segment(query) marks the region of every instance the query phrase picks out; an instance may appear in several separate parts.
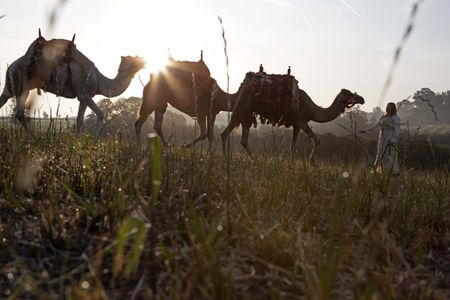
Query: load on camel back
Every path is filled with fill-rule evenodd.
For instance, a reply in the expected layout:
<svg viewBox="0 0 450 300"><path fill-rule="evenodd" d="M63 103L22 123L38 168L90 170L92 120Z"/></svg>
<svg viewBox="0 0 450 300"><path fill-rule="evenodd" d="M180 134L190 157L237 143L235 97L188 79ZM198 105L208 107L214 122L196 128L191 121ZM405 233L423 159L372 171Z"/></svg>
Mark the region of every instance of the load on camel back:
<svg viewBox="0 0 450 300"><path fill-rule="evenodd" d="M294 121L292 112L297 110L292 105L298 105L298 102L293 100L297 98L298 82L294 76L290 75L290 68L287 74L268 74L263 71L261 66L259 73L251 72L247 73L244 80L241 85L240 91L242 87L244 92L239 96L249 98L254 109L253 114L253 126L257 127L257 118L259 117L261 124L271 124L274 126L283 126L288 127L292 126Z"/></svg>
<svg viewBox="0 0 450 300"><path fill-rule="evenodd" d="M29 65L28 74L30 78L36 78L43 87L50 85L56 85L56 95L61 95L64 88L70 88L72 72L71 67L71 62L75 61L85 69L95 71L96 69L95 64L81 52L77 49L75 43L75 33L72 40L56 39L46 40L41 34L40 28L39 30L39 36L29 47L25 55ZM38 87L38 92L40 95L40 90Z"/></svg>
<svg viewBox="0 0 450 300"><path fill-rule="evenodd" d="M190 108L190 113L187 114L195 118L200 114L204 114L208 113L209 107L209 95L212 81L209 69L202 59L202 53L199 62L187 61L179 61L172 59L168 60L165 67L165 78L168 84L172 87L172 91L174 94L174 100L173 106L181 110L186 106L186 103L179 103L178 99L183 98L185 93L191 93L194 99L196 106Z"/></svg>

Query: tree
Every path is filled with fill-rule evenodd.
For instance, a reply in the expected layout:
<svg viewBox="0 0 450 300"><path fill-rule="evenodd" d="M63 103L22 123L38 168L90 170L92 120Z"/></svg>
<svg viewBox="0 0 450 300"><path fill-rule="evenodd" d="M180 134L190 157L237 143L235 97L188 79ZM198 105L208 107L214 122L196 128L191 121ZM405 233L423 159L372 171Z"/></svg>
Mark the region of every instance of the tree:
<svg viewBox="0 0 450 300"><path fill-rule="evenodd" d="M449 113L450 111L450 95L449 91L441 93L436 93L428 88L422 88L414 93L410 102L409 98L398 102L397 105L399 114L402 119L409 120L410 122L422 124L425 123L446 123L450 121Z"/></svg>
<svg viewBox="0 0 450 300"><path fill-rule="evenodd" d="M106 122L102 131L104 134L111 135L119 134L123 137L125 136L134 138L135 133L134 124L142 102L141 98L135 97L131 97L129 98L121 98L113 102L107 98L100 100L97 104L100 109L104 112ZM183 128L187 126L185 118L181 115L168 111L164 119L163 130L168 132L172 132L178 128ZM87 116L86 123L86 127L91 129L95 128L95 121L96 119L95 114L92 113ZM151 120L146 122L142 132L150 132L154 122Z"/></svg>

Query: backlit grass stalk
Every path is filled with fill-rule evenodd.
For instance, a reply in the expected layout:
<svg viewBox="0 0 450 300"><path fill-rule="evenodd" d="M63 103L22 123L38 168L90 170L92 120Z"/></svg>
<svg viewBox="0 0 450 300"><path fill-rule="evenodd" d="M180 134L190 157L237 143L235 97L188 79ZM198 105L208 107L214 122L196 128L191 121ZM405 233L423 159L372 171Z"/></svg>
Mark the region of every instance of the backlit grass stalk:
<svg viewBox="0 0 450 300"><path fill-rule="evenodd" d="M152 182L152 196L150 204L150 221L151 225L150 230L150 239L151 277L151 287L154 293L156 293L156 275L155 252L155 243L156 245L155 237L156 231L155 216L155 212L156 202L158 198L159 193L161 184L161 150L159 138L154 135L151 139L151 149L152 153L151 166L152 174L151 178Z"/></svg>
<svg viewBox="0 0 450 300"><path fill-rule="evenodd" d="M403 49L414 28L414 22L416 18L418 10L420 5L425 0L416 0L412 7L410 17L405 31L400 42L400 43L396 49L393 60L389 69L388 74L383 86L382 92L377 106L381 106L384 102L389 89L393 80L395 71L401 56L402 49Z"/></svg>
<svg viewBox="0 0 450 300"><path fill-rule="evenodd" d="M227 172L227 190L226 194L227 218L227 224L228 232L231 236L231 230L232 230L231 226L230 213L230 187L231 165L231 157L230 134L227 137L227 162L226 166ZM222 32L222 37L224 44L224 51L226 67L227 88L228 106L228 110L227 114L228 124L230 121L230 115L231 103L229 95L229 84L230 80L229 73L229 59L227 45L227 40L225 34L225 30L223 24L222 18L218 15L218 20L219 20Z"/></svg>

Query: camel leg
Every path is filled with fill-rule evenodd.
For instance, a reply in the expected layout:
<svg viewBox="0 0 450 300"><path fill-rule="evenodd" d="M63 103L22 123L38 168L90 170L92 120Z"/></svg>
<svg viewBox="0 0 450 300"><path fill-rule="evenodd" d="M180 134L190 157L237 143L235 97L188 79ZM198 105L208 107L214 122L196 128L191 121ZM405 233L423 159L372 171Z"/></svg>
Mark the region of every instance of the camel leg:
<svg viewBox="0 0 450 300"><path fill-rule="evenodd" d="M161 141L165 147L169 146L164 136L162 129L163 119L164 113L166 109L164 108L163 110L159 109L155 110L155 114L154 129L161 139Z"/></svg>
<svg viewBox="0 0 450 300"><path fill-rule="evenodd" d="M237 113L233 112L229 123L225 130L221 133L222 146L222 150L225 155L226 153L226 149L227 141L228 137L231 133L239 124L240 123Z"/></svg>
<svg viewBox="0 0 450 300"><path fill-rule="evenodd" d="M104 114L95 103L91 97L87 96L85 97L83 97L79 98L80 104L83 102L95 113L97 118L96 125L96 135L99 134L103 124L102 123L104 119ZM83 119L84 117L84 112L83 114Z"/></svg>
<svg viewBox="0 0 450 300"><path fill-rule="evenodd" d="M28 90L24 90L19 97L16 97L17 104L16 107L16 117L20 122L26 131L28 131L28 125L25 116L25 106L27 98L28 98L29 92Z"/></svg>
<svg viewBox="0 0 450 300"><path fill-rule="evenodd" d="M216 116L217 115L212 113L208 116L207 121L208 128L207 131L209 144L211 147L214 139L214 127Z"/></svg>
<svg viewBox="0 0 450 300"><path fill-rule="evenodd" d="M206 117L204 116L202 116L198 118L198 121L200 129L200 135L190 143L186 146L188 148L194 145L198 142L206 138L207 137L206 126Z"/></svg>
<svg viewBox="0 0 450 300"><path fill-rule="evenodd" d="M300 126L298 124L294 124L296 125L293 125L293 133L291 145L290 149L291 155L292 156L294 155L296 147L298 135L300 130Z"/></svg>
<svg viewBox="0 0 450 300"><path fill-rule="evenodd" d="M312 160L317 146L319 146L320 142L319 138L317 137L306 122L300 124L301 129L313 140L313 148L309 157L309 160Z"/></svg>
<svg viewBox="0 0 450 300"><path fill-rule="evenodd" d="M76 132L79 135L83 126L84 116L87 106L87 105L84 101L80 101L77 117Z"/></svg>
<svg viewBox="0 0 450 300"><path fill-rule="evenodd" d="M141 143L141 131L142 127L146 121L148 117L151 112L149 114L145 113L140 113L138 118L135 123L135 130L138 144L140 145Z"/></svg>
<svg viewBox="0 0 450 300"><path fill-rule="evenodd" d="M247 103L247 105L241 107L237 110L236 111L238 114L239 118L241 121L242 127L241 144L245 149L250 157L252 157L250 150L248 146L248 140L250 129L251 126L253 121L252 114L252 107L250 103Z"/></svg>
<svg viewBox="0 0 450 300"><path fill-rule="evenodd" d="M251 151L250 150L248 146L248 140L251 123L250 123L244 122L246 123L242 123L242 131L241 140L241 144L245 149L250 157L252 157Z"/></svg>

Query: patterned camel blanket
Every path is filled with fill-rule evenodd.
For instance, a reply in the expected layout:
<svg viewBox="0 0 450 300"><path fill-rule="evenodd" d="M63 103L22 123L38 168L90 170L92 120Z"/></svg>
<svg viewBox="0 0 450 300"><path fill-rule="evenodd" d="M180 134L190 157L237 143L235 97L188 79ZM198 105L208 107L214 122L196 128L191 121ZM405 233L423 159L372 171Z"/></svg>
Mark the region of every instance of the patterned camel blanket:
<svg viewBox="0 0 450 300"><path fill-rule="evenodd" d="M244 96L250 98L254 114L254 124L256 127L256 119L259 117L261 124L271 124L275 126L280 126L282 125L288 127L292 125L292 108L297 96L298 86L298 82L294 76L285 74L286 75L248 72L242 85L241 88L244 88Z"/></svg>

